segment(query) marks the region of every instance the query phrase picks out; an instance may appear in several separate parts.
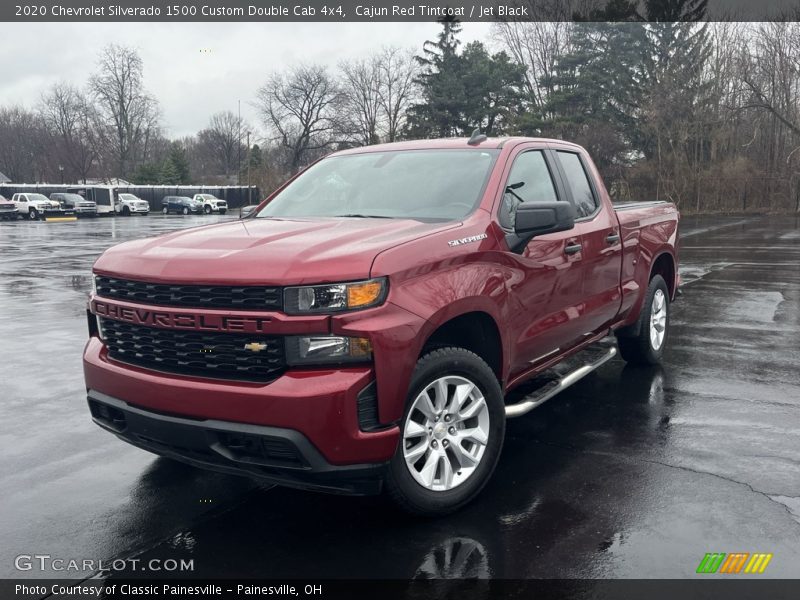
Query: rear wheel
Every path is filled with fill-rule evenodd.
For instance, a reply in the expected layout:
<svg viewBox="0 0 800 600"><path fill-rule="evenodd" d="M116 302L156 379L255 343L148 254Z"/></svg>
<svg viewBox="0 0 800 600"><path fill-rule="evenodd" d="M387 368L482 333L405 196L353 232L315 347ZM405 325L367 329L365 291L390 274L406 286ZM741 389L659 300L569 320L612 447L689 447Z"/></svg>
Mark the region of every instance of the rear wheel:
<svg viewBox="0 0 800 600"><path fill-rule="evenodd" d="M386 482L389 495L402 510L421 515L441 515L457 510L473 499L484 487L493 473L502 447L505 430L504 400L499 384L492 370L480 357L462 348L448 347L432 351L419 360L413 374L405 412L401 425L401 439L388 471Z"/></svg>
<svg viewBox="0 0 800 600"><path fill-rule="evenodd" d="M219 213L222 215L226 214L227 210L225 209L221 209L220 208Z"/></svg>
<svg viewBox="0 0 800 600"><path fill-rule="evenodd" d="M668 337L668 331L670 316L670 308L669 291L665 281L660 275L655 275L651 280L643 303L638 334L634 336L618 336L618 342L619 350L624 360L631 364L650 365L660 364Z"/></svg>

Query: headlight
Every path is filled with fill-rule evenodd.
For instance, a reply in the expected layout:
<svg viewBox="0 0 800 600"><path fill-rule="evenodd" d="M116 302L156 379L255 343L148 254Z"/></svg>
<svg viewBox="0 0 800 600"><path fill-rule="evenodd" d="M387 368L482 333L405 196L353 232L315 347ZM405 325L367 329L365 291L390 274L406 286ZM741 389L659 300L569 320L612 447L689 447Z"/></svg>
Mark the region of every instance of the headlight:
<svg viewBox="0 0 800 600"><path fill-rule="evenodd" d="M286 349L286 358L288 365L293 366L351 363L356 363L370 361L372 357L372 349L370 341L366 338L360 338L324 335L315 336L289 336L285 337Z"/></svg>
<svg viewBox="0 0 800 600"><path fill-rule="evenodd" d="M299 314L333 312L366 308L378 305L384 301L388 288L386 277L359 282L297 287L289 287L284 290L284 310L290 314Z"/></svg>

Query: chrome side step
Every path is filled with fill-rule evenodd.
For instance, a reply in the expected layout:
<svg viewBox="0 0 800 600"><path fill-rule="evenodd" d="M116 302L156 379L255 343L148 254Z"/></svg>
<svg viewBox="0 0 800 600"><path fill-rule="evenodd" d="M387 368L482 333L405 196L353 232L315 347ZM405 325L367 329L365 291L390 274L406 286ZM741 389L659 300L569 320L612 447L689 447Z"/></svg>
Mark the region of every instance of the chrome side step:
<svg viewBox="0 0 800 600"><path fill-rule="evenodd" d="M578 381L601 366L617 354L616 345L602 347L599 356L593 356L591 361L573 370L554 380L549 382L525 397L519 402L505 406L505 414L508 419L524 415L553 397Z"/></svg>

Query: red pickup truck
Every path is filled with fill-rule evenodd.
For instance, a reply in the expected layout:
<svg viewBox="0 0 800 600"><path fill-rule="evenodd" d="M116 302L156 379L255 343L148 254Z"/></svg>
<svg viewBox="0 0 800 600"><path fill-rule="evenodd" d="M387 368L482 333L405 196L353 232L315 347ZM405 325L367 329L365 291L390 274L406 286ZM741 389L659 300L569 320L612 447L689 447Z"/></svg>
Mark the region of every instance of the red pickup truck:
<svg viewBox="0 0 800 600"><path fill-rule="evenodd" d="M121 244L106 251L95 263L87 316L90 334L83 359L89 406L95 422L135 446L201 467L256 477L288 486L353 494L387 492L401 507L419 514L441 514L459 508L477 495L493 473L503 443L506 418L526 413L620 352L629 363L658 363L666 346L670 304L677 291L678 212L671 203L655 202L613 205L590 157L580 146L557 140L521 138L489 139L476 134L473 138L406 142L340 151L319 161L283 185L246 218ZM525 381L532 391L519 402L507 403L507 392Z"/></svg>

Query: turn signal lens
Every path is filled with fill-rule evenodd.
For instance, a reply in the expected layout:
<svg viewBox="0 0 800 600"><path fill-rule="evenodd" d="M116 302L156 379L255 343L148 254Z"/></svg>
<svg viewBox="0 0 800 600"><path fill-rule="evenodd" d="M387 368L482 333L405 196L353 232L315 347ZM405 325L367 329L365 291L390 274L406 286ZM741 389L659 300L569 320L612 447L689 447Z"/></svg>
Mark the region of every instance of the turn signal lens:
<svg viewBox="0 0 800 600"><path fill-rule="evenodd" d="M369 338L350 338L350 356L356 358L371 358L372 352L372 347Z"/></svg>
<svg viewBox="0 0 800 600"><path fill-rule="evenodd" d="M383 287L382 282L374 280L361 283L353 284L347 286L347 304L348 308L357 308L371 305L377 302L382 293Z"/></svg>

